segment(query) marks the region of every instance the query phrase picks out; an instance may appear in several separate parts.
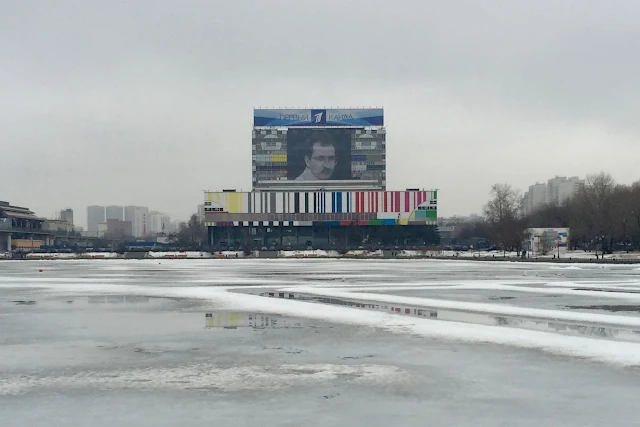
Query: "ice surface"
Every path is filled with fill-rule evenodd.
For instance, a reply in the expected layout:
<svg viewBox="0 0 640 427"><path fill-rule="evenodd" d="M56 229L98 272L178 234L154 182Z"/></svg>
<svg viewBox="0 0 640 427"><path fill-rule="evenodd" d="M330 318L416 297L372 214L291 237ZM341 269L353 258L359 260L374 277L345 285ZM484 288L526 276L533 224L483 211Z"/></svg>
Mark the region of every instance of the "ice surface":
<svg viewBox="0 0 640 427"><path fill-rule="evenodd" d="M496 263L390 260L366 261L340 260L163 260L37 261L0 263L0 417L2 426L30 426L195 425L368 425L423 425L431 419L445 425L467 426L488 425L535 426L634 425L640 414L635 401L640 392L640 346L633 343L472 324L422 319L347 307L255 296L266 288L383 299L432 300L448 307L457 302L467 309L532 311L525 306L533 299L547 305L536 315L571 317L636 325L638 315L616 316L561 308L546 294L505 290L502 286L569 290L569 283L594 290L588 293L562 295L562 299L602 305L612 301L596 289L633 288L637 273L630 267L553 270L547 265L504 265ZM226 330L204 328L204 313L223 310L285 316L294 319L299 328ZM460 301L396 295L401 287L435 295L459 293ZM491 304L489 297L511 296L504 304ZM380 293L357 293L358 286L377 289ZM15 301L34 301L30 306Z"/></svg>

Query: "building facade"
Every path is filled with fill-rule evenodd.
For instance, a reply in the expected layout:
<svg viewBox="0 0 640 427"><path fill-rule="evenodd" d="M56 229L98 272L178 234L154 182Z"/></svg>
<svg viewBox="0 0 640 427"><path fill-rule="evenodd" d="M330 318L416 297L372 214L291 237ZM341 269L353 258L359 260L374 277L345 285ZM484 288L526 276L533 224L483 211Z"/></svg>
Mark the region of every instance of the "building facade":
<svg viewBox="0 0 640 427"><path fill-rule="evenodd" d="M207 191L204 196L204 217L210 245L216 247L250 247L255 248L300 247L327 248L359 246L411 245L422 246L434 243L437 239L437 190L409 189L405 191L386 191L386 134L382 109L325 109L267 110L254 110L254 124L252 136L252 175L253 191L245 192L233 190Z"/></svg>
<svg viewBox="0 0 640 427"><path fill-rule="evenodd" d="M60 215L60 220L62 221L73 225L74 223L74 214L72 209L68 208L66 209L61 210Z"/></svg>
<svg viewBox="0 0 640 427"><path fill-rule="evenodd" d="M523 195L522 206L524 213L528 215L529 214L542 207L546 204L547 196L547 187L545 184L537 183L531 186L530 186L528 191Z"/></svg>
<svg viewBox="0 0 640 427"><path fill-rule="evenodd" d="M151 211L148 216L146 223L147 235L151 234L152 235L166 233L170 232L171 226L171 219L169 215L156 211Z"/></svg>
<svg viewBox="0 0 640 427"><path fill-rule="evenodd" d="M560 205L564 202L577 194L584 185L584 180L575 177L558 177L548 180L546 184L537 183L529 187L528 191L524 193L522 203L523 213L530 214L546 205Z"/></svg>
<svg viewBox="0 0 640 427"><path fill-rule="evenodd" d="M585 181L574 176L569 178L563 177L558 177L548 180L547 185L547 199L545 203L559 205L565 201L576 195L585 184Z"/></svg>
<svg viewBox="0 0 640 427"><path fill-rule="evenodd" d="M23 251L37 250L43 245L47 244L52 240L53 232L47 229L45 225L46 220L35 215L34 212L27 208L13 205L5 201L0 201L0 252Z"/></svg>
<svg viewBox="0 0 640 427"><path fill-rule="evenodd" d="M530 256L556 255L557 256L565 253L568 249L570 236L569 235L569 228L530 228L528 231L528 239L524 242L523 249L528 251Z"/></svg>
<svg viewBox="0 0 640 427"><path fill-rule="evenodd" d="M111 205L113 206L107 206L106 209L106 220L116 220L123 221L124 219L124 210L123 206L117 206Z"/></svg>
<svg viewBox="0 0 640 427"><path fill-rule="evenodd" d="M105 223L106 219L105 214L105 206L92 205L87 208L87 233L97 233L99 228L99 224Z"/></svg>
<svg viewBox="0 0 640 427"><path fill-rule="evenodd" d="M132 233L134 237L143 237L147 234L146 225L147 218L149 214L149 210L147 207L139 206L124 206L124 217L125 221L130 221L132 224Z"/></svg>

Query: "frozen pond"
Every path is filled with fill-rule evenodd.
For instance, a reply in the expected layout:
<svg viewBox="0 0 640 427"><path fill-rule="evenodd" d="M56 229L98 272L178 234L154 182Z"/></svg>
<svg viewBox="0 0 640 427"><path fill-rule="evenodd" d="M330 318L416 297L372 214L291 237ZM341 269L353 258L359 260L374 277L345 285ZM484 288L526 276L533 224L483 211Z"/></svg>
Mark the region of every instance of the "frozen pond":
<svg viewBox="0 0 640 427"><path fill-rule="evenodd" d="M640 394L640 344L626 336L581 335L572 330L554 332L517 325L490 325L481 319L514 316L540 321L567 322L632 330L640 323L640 270L633 266L566 265L448 261L277 260L133 261L0 261L0 418L2 426L111 426L115 425L184 426L236 425L299 426L479 425L532 426L636 426L640 411L634 404ZM368 305L403 307L402 314L345 305L323 304L327 299L356 300ZM404 314L404 307L430 307L456 316L436 319ZM259 293L293 293L308 299L266 298Z"/></svg>

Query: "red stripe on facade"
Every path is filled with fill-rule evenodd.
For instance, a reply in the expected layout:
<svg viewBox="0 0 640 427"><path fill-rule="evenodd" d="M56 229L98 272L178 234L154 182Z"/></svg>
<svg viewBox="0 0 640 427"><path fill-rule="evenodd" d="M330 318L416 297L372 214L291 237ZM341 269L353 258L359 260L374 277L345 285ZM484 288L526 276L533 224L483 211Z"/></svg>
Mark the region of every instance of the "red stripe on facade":
<svg viewBox="0 0 640 427"><path fill-rule="evenodd" d="M383 203L383 212L388 212L387 207L387 197L388 193L386 192L384 192L383 195L384 198Z"/></svg>
<svg viewBox="0 0 640 427"><path fill-rule="evenodd" d="M405 195L405 208L404 212L409 212L410 210L410 201L409 196L410 198L410 194L409 192L405 192L404 197Z"/></svg>
<svg viewBox="0 0 640 427"><path fill-rule="evenodd" d="M395 204L396 212L401 212L401 203L400 198L401 194L398 190L396 193L395 191Z"/></svg>

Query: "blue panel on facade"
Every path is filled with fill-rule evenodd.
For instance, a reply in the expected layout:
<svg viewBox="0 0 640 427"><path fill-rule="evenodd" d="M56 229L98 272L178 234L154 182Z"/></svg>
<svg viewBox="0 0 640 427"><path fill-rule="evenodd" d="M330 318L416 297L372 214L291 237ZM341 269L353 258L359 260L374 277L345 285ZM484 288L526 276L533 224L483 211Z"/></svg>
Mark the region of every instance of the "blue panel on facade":
<svg viewBox="0 0 640 427"><path fill-rule="evenodd" d="M396 224L396 220L394 219L383 219L382 221L382 225L394 225Z"/></svg>
<svg viewBox="0 0 640 427"><path fill-rule="evenodd" d="M320 221L322 222L318 222L322 225L330 227L336 227L340 226L340 221Z"/></svg>

